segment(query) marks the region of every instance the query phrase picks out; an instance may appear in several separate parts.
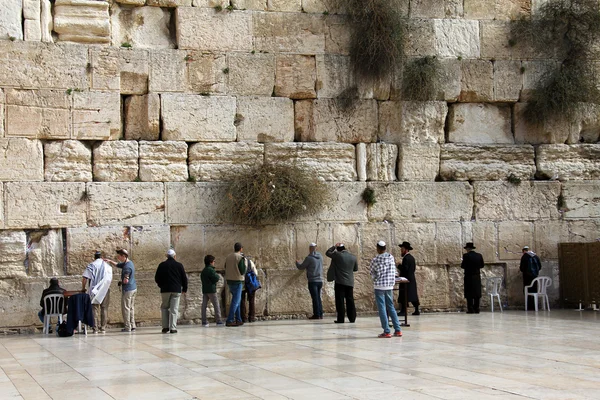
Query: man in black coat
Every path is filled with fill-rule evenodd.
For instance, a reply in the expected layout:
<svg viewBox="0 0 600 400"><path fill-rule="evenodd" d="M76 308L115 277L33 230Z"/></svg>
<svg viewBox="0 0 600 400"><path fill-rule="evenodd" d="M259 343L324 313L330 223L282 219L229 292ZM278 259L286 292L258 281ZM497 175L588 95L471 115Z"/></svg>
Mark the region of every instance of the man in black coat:
<svg viewBox="0 0 600 400"><path fill-rule="evenodd" d="M522 250L523 254L520 261L520 270L523 275L523 283L524 287L531 285L532 281L539 276L539 272L541 269L541 262L538 256L534 252L530 250L529 246L524 246ZM532 296L527 296L528 308L530 310L534 310L534 300ZM537 283L527 290L529 293L533 293L537 292Z"/></svg>
<svg viewBox="0 0 600 400"><path fill-rule="evenodd" d="M51 278L49 283L49 287L43 290L40 300L40 305L41 309L38 314L38 316L43 324L44 321L45 311L44 299L47 295L54 294L63 294L65 290L59 284L58 278ZM62 302L64 308L64 299ZM50 332L51 334L51 329Z"/></svg>
<svg viewBox="0 0 600 400"><path fill-rule="evenodd" d="M334 323L344 323L344 315L347 311L349 322L354 323L356 319L356 311L353 294L354 280L354 272L358 271L357 257L349 252L342 243L337 243L326 251L326 256L332 259L327 275L328 282L335 281L334 289L335 295L335 302L337 317Z"/></svg>
<svg viewBox="0 0 600 400"><path fill-rule="evenodd" d="M480 313L479 304L482 292L481 287L481 282L480 271L484 266L484 261L481 254L474 251L476 248L472 242L468 242L464 248L466 252L463 257L461 267L464 271L464 296L467 301L467 314Z"/></svg>
<svg viewBox="0 0 600 400"><path fill-rule="evenodd" d="M158 265L155 276L155 281L160 288L162 301L161 305L162 333L177 333L177 322L179 305L181 293L186 294L188 287L188 280L183 265L176 261L176 254L173 249L169 249L166 254L168 258Z"/></svg>
<svg viewBox="0 0 600 400"><path fill-rule="evenodd" d="M407 291L407 300L412 303L415 309L412 315L420 315L419 306L420 305L418 295L417 284L415 275L416 267L416 262L413 256L409 252L413 249L409 242L404 242L398 246L401 248L402 262L398 266L400 276L404 277L409 280L409 284L400 284L398 302L401 306L401 309L398 315L403 317L407 311L407 304L405 304L405 291Z"/></svg>

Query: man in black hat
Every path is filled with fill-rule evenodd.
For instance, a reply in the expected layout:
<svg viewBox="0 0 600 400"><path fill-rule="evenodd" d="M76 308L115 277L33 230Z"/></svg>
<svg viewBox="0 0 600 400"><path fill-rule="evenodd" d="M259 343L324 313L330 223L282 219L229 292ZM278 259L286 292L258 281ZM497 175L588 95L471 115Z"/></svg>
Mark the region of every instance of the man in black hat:
<svg viewBox="0 0 600 400"><path fill-rule="evenodd" d="M464 296L467 301L467 314L480 313L479 304L481 296L481 282L480 271L484 266L484 261L482 255L474 251L476 248L472 242L468 242L464 248L466 252L463 257L461 267L464 271Z"/></svg>
<svg viewBox="0 0 600 400"><path fill-rule="evenodd" d="M337 317L334 323L344 323L344 315L347 311L349 322L354 323L356 319L356 311L353 294L354 280L354 272L358 271L358 265L356 256L347 251L343 243L337 243L326 251L326 256L332 259L327 275L328 282L335 281L334 289L335 293L335 301Z"/></svg>
<svg viewBox="0 0 600 400"><path fill-rule="evenodd" d="M407 311L407 304L405 304L405 291L408 291L407 296L407 300L412 303L415 309L412 315L420 315L419 306L420 305L418 295L417 284L415 275L416 267L416 262L414 257L409 252L413 249L410 244L410 243L406 241L399 245L401 250L402 260L398 267L401 276L409 280L409 284L400 284L398 302L402 308L397 315L404 316Z"/></svg>

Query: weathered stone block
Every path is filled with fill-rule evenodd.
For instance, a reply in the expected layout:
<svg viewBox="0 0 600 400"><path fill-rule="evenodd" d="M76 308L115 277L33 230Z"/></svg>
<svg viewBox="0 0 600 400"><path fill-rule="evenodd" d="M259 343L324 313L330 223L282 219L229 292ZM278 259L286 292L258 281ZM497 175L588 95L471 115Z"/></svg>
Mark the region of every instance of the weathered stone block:
<svg viewBox="0 0 600 400"><path fill-rule="evenodd" d="M360 239L357 244L359 249L358 252L360 257L359 262L359 267L362 266L368 270L372 260L377 254L376 243L383 239L387 246L387 251L395 257L398 263L401 257L400 252L395 249L398 248L393 241L393 236L395 229L393 224L382 222L378 222L376 223L368 223L358 225L359 231L357 235ZM332 242L334 243L341 240L344 240L343 244L346 244L345 239L337 239L339 240L332 240L323 244L328 245ZM323 251L327 251L326 247Z"/></svg>
<svg viewBox="0 0 600 400"><path fill-rule="evenodd" d="M87 205L85 201L85 183L49 182L41 183L6 183L5 188L5 207L6 217L5 224L7 228L18 228L33 229L45 227L64 227L85 225L87 219L86 215Z"/></svg>
<svg viewBox="0 0 600 400"><path fill-rule="evenodd" d="M533 246L529 245L533 251L537 253L542 260L554 259L558 259L558 243L570 242L569 233L569 229L568 222L560 220L558 221L538 221L534 223L534 239Z"/></svg>
<svg viewBox="0 0 600 400"><path fill-rule="evenodd" d="M56 0L54 7L54 31L59 34L59 41L68 41L80 43L102 44L110 42L111 27L109 13L109 5L108 1L77 0Z"/></svg>
<svg viewBox="0 0 600 400"><path fill-rule="evenodd" d="M531 6L532 0L465 0L464 7L465 18L477 20L485 19L496 20L517 20L526 18L531 15Z"/></svg>
<svg viewBox="0 0 600 400"><path fill-rule="evenodd" d="M235 175L255 166L261 164L264 156L264 145L256 143L233 142L231 143L197 143L190 146L189 153L189 175L199 181L226 181L228 177Z"/></svg>
<svg viewBox="0 0 600 400"><path fill-rule="evenodd" d="M236 110L236 101L235 97L200 96L196 95L172 94L162 94L161 99L161 110L163 122L162 140L210 141L234 141L236 137L234 122Z"/></svg>
<svg viewBox="0 0 600 400"><path fill-rule="evenodd" d="M131 96L126 98L124 103L125 123L125 139L130 140L158 140L160 133L160 99L159 95L155 93L151 93L143 96Z"/></svg>
<svg viewBox="0 0 600 400"><path fill-rule="evenodd" d="M204 258L205 254L209 254L204 251L205 242L204 231L204 225L199 225L193 224L184 226L175 226L171 227L171 244L177 253L177 260L183 264L186 272L197 271L201 271L204 267ZM218 269L221 269L225 260L215 260L218 264Z"/></svg>
<svg viewBox="0 0 600 400"><path fill-rule="evenodd" d="M44 166L43 151L41 142L37 140L33 140L17 138L0 139L0 181L43 181L43 176Z"/></svg>
<svg viewBox="0 0 600 400"><path fill-rule="evenodd" d="M189 51L187 57L189 84L191 91L199 93L226 93L226 81L227 75L223 72L227 70L227 58L225 54L206 53L193 51Z"/></svg>
<svg viewBox="0 0 600 400"><path fill-rule="evenodd" d="M188 177L187 162L187 153L188 147L187 143L179 141L159 141L155 142L145 141L140 141L139 146L139 176L142 181L147 182L157 182L186 181Z"/></svg>
<svg viewBox="0 0 600 400"><path fill-rule="evenodd" d="M23 22L24 38L25 41L41 41L42 34L40 21L38 16L38 19L36 20L25 19Z"/></svg>
<svg viewBox="0 0 600 400"><path fill-rule="evenodd" d="M493 101L494 92L493 66L492 62L484 60L464 60L461 65L461 92L459 96L459 101L464 102L489 102Z"/></svg>
<svg viewBox="0 0 600 400"><path fill-rule="evenodd" d="M0 277L5 278L26 277L27 273L25 267L25 261L27 253L27 239L25 231L0 231Z"/></svg>
<svg viewBox="0 0 600 400"><path fill-rule="evenodd" d="M257 264L257 268L261 268L257 259L260 250L258 235L259 231L252 227L235 225L231 226L217 225L205 226L205 248L206 254L212 254L216 257L215 266L216 270L224 270L225 258L234 251L234 243L239 242L243 245L243 250L244 254L248 254Z"/></svg>
<svg viewBox="0 0 600 400"><path fill-rule="evenodd" d="M396 170L398 155L398 146L394 144L376 143L369 143L366 147L366 168L367 180L372 181L396 181Z"/></svg>
<svg viewBox="0 0 600 400"><path fill-rule="evenodd" d="M227 216L222 214L219 209L219 205L225 193L225 185L218 183L165 183L167 204L166 211L167 224L175 225L202 224L217 224L229 222Z"/></svg>
<svg viewBox="0 0 600 400"><path fill-rule="evenodd" d="M426 143L424 144L402 144L398 145L399 149L398 166L398 180L403 181L426 181L433 182L439 174L440 164L440 145L436 143Z"/></svg>
<svg viewBox="0 0 600 400"><path fill-rule="evenodd" d="M22 20L23 18L22 0L6 0L0 8L0 36L3 39L15 38L12 40L23 40Z"/></svg>
<svg viewBox="0 0 600 400"><path fill-rule="evenodd" d="M146 0L116 0L117 3L121 4L139 6L144 6L146 2Z"/></svg>
<svg viewBox="0 0 600 400"><path fill-rule="evenodd" d="M462 240L464 227L462 223L457 222L441 223L435 223L435 246L436 264L456 264L461 262L463 249L464 244Z"/></svg>
<svg viewBox="0 0 600 400"><path fill-rule="evenodd" d="M436 233L436 225L433 223L407 223L401 222L394 224L396 242L401 243L404 241L408 241L414 249L411 253L415 258L417 265L434 264L436 263L436 247L430 244L435 243ZM397 258L400 262L401 255Z"/></svg>
<svg viewBox="0 0 600 400"><path fill-rule="evenodd" d="M61 230L30 231L28 239L29 243L28 249L29 271L29 276L54 277L64 275L65 261L63 237Z"/></svg>
<svg viewBox="0 0 600 400"><path fill-rule="evenodd" d="M317 77L316 68L316 61L314 56L301 55L291 54L293 55L282 54L277 55L276 64L275 84L274 91L275 95L281 97L288 97L292 99L305 99L316 98L315 86Z"/></svg>
<svg viewBox="0 0 600 400"><path fill-rule="evenodd" d="M80 141L74 140L59 141L49 142L44 145L45 167L44 177L46 181L63 182L85 182L92 181L92 153L90 148Z"/></svg>
<svg viewBox="0 0 600 400"><path fill-rule="evenodd" d="M72 121L73 127L72 138L82 140L113 140L121 138L121 100L118 92L73 92L73 102Z"/></svg>
<svg viewBox="0 0 600 400"><path fill-rule="evenodd" d="M236 9L266 11L267 9L267 0L231 0L231 5L233 5Z"/></svg>
<svg viewBox="0 0 600 400"><path fill-rule="evenodd" d="M193 0L146 0L146 4L149 6L162 7L166 8L183 7L188 7L192 6Z"/></svg>
<svg viewBox="0 0 600 400"><path fill-rule="evenodd" d="M323 256L329 245L330 247L332 243L335 243L332 237L331 227L329 223L311 222L302 224L298 223L293 225L295 242L295 254L294 259L302 261L308 254L309 249L308 247L310 243L314 242L318 244L317 251L320 252Z"/></svg>
<svg viewBox="0 0 600 400"><path fill-rule="evenodd" d="M72 275L79 275L85 270L86 266L94 260L94 252L97 250L102 251L105 257L114 258L114 253L116 249L123 248L131 252L131 232L129 227L117 226L109 227L91 227L69 228L66 230L67 268L67 274ZM130 254L135 266L137 267L136 259ZM115 277L117 269L112 270Z"/></svg>
<svg viewBox="0 0 600 400"><path fill-rule="evenodd" d="M561 187L560 182L522 182L518 185L505 182L474 182L475 196L475 215L478 220L493 220L497 221L508 220L516 220L529 221L553 219L558 219L560 215L557 205Z"/></svg>
<svg viewBox="0 0 600 400"><path fill-rule="evenodd" d="M159 263L166 260L166 253L169 248L171 243L170 238L170 227L167 225L146 225L142 226L136 226L131 229L131 244L132 252L131 256L135 263L136 271L155 271Z"/></svg>
<svg viewBox="0 0 600 400"><path fill-rule="evenodd" d="M504 146L500 145L482 146L484 145L474 146L450 144L444 144L441 150L440 177L447 180L488 181L505 180L510 176L524 180L533 179L536 170L535 165L535 154L532 146Z"/></svg>
<svg viewBox="0 0 600 400"><path fill-rule="evenodd" d="M295 254L293 250L293 231L287 225L269 225L261 228L258 233L258 240L260 245L259 252L256 256L257 268L270 269L287 269L294 266L293 260Z"/></svg>
<svg viewBox="0 0 600 400"><path fill-rule="evenodd" d="M533 243L533 223L529 222L513 221L507 221L498 223L498 248L499 258L502 260L519 260L522 256L522 250L523 246Z"/></svg>
<svg viewBox="0 0 600 400"><path fill-rule="evenodd" d="M493 63L494 72L493 79L493 86L494 100L498 102L513 102L518 101L523 85L523 78L522 65L521 61L498 60Z"/></svg>
<svg viewBox="0 0 600 400"><path fill-rule="evenodd" d="M53 18L51 10L52 6L49 0L41 0L41 14L40 18L41 28L41 38L42 42L53 42L52 32L53 28Z"/></svg>
<svg viewBox="0 0 600 400"><path fill-rule="evenodd" d="M120 78L120 67L121 61L119 55L120 53L118 49L112 48L91 48L90 53L91 81L92 81L91 87L96 90L119 90L121 85Z"/></svg>
<svg viewBox="0 0 600 400"><path fill-rule="evenodd" d="M230 94L245 95L254 95L271 96L275 82L275 56L270 54L251 54L233 53L228 56L229 73L228 74L228 85Z"/></svg>
<svg viewBox="0 0 600 400"><path fill-rule="evenodd" d="M567 182L563 184L563 191L562 193L567 211L564 214L566 218L575 219L596 218L600 218L600 180L580 182Z"/></svg>
<svg viewBox="0 0 600 400"><path fill-rule="evenodd" d="M119 53L120 65L120 88L121 94L144 94L148 92L149 78L149 56L147 51L135 49L120 49Z"/></svg>
<svg viewBox="0 0 600 400"><path fill-rule="evenodd" d="M314 214L300 217L298 221L334 221L339 223L350 222L367 222L367 208L361 197L362 193L366 188L366 184L362 182L328 182L327 185L332 198L324 205L322 210Z"/></svg>
<svg viewBox="0 0 600 400"><path fill-rule="evenodd" d="M462 1L452 0L412 0L410 3L410 18L450 18L461 17L463 13L463 8Z"/></svg>
<svg viewBox="0 0 600 400"><path fill-rule="evenodd" d="M463 247L468 242L473 242L477 248L477 252L481 253L485 262L496 262L499 260L498 251L498 230L497 223L489 221L474 221L462 222L463 230L463 237L460 248L464 253Z"/></svg>
<svg viewBox="0 0 600 400"><path fill-rule="evenodd" d="M570 123L565 121L545 121L539 124L533 124L525 115L525 111L527 103L516 103L514 106L514 134L516 143L531 144L558 143L563 143L568 142L569 136L569 127Z"/></svg>
<svg viewBox="0 0 600 400"><path fill-rule="evenodd" d="M151 70L149 77L149 88L150 92L182 92L186 90L188 85L188 76L186 60L187 52L180 50L161 50L150 52L149 59L149 63Z"/></svg>
<svg viewBox="0 0 600 400"><path fill-rule="evenodd" d="M600 230L600 222L596 219L590 219L586 220L572 221L567 221L569 234L569 242L586 242L597 241L599 237L598 233Z"/></svg>
<svg viewBox="0 0 600 400"><path fill-rule="evenodd" d="M267 299L267 306L269 313L273 315L282 314L293 314L304 313L312 315L312 304L310 296L308 293L306 277L304 271L285 270L269 270L267 273L267 279L269 291ZM327 290L327 284L325 284L322 291L322 299L324 311L335 300Z"/></svg>
<svg viewBox="0 0 600 400"><path fill-rule="evenodd" d="M89 209L89 217L88 224L93 226L121 224L126 225L161 224L165 219L165 204L164 187L162 183L150 183L146 182L134 183L91 183L87 185Z"/></svg>
<svg viewBox="0 0 600 400"><path fill-rule="evenodd" d="M0 200L0 228L4 228L5 226L5 197L4 192L5 194L4 187L4 183L0 182L0 190L2 194L3 194L1 199Z"/></svg>
<svg viewBox="0 0 600 400"><path fill-rule="evenodd" d="M179 49L194 49L224 51L251 51L253 47L252 28L252 13L245 11L218 12L213 9L184 7L178 7L175 12L177 41Z"/></svg>
<svg viewBox="0 0 600 400"><path fill-rule="evenodd" d="M554 177L563 181L570 180L577 180L600 179L600 144L594 144L568 145L560 144L538 146L536 162L538 171L550 177Z"/></svg>
<svg viewBox="0 0 600 400"><path fill-rule="evenodd" d="M317 90L318 98L333 98L342 97L346 95L345 91L356 86L355 80L350 59L348 55L328 54L316 56Z"/></svg>
<svg viewBox="0 0 600 400"><path fill-rule="evenodd" d="M379 130L378 139L389 143L404 144L444 143L444 127L448 108L446 102L391 102L382 102L379 106Z"/></svg>
<svg viewBox="0 0 600 400"><path fill-rule="evenodd" d="M62 44L58 45L50 45L33 42L16 42L0 40L0 54L4 55L0 60L0 86L5 87L30 88L48 88L67 89L72 88L85 89L89 87L87 74L88 54L88 47Z"/></svg>
<svg viewBox="0 0 600 400"><path fill-rule="evenodd" d="M333 141L349 143L376 142L378 124L377 117L377 102L373 100L359 100L349 109L344 111L340 106L338 101L334 99L321 99L317 100L303 100L295 103L295 114L296 138L303 142L328 142Z"/></svg>
<svg viewBox="0 0 600 400"><path fill-rule="evenodd" d="M93 151L94 162L93 167L94 181L109 182L121 181L128 182L136 180L139 169L138 160L139 154L137 141L105 141L96 146Z"/></svg>
<svg viewBox="0 0 600 400"><path fill-rule="evenodd" d="M324 52L325 46L325 25L323 17L318 15L303 13L282 13L270 12L268 13L258 12L253 14L253 23L254 44L257 51L280 52L290 52L302 54L319 54Z"/></svg>
<svg viewBox="0 0 600 400"><path fill-rule="evenodd" d="M265 162L286 165L294 164L325 181L352 181L356 180L355 147L349 144L337 143L267 143L265 146Z"/></svg>
<svg viewBox="0 0 600 400"><path fill-rule="evenodd" d="M404 51L406 56L411 57L416 57L433 56L437 54L437 38L436 31L440 27L436 27L435 20L429 19L407 19L407 25L404 31Z"/></svg>
<svg viewBox="0 0 600 400"><path fill-rule="evenodd" d="M367 179L367 150L366 148L367 144L363 143L358 143L356 146L356 161L357 177L358 181L365 182Z"/></svg>
<svg viewBox="0 0 600 400"><path fill-rule="evenodd" d="M238 97L236 118L237 126L237 141L280 142L294 142L294 105L292 100L284 98L274 97Z"/></svg>
<svg viewBox="0 0 600 400"><path fill-rule="evenodd" d="M448 269L444 266L435 265L429 266L422 266L417 263L417 268L415 274L420 303L424 308L432 310L442 310L453 306L452 302L454 291L451 286L451 280Z"/></svg>
<svg viewBox="0 0 600 400"><path fill-rule="evenodd" d="M451 105L449 109L449 141L456 143L483 144L510 144L515 143L511 129L511 110L509 105L501 105L477 103L457 103Z"/></svg>
<svg viewBox="0 0 600 400"><path fill-rule="evenodd" d="M112 45L119 47L123 44L127 43L136 48L173 48L177 45L172 41L171 26L171 13L169 9L154 7L144 7L122 8L117 5L113 5L111 9L112 33Z"/></svg>
<svg viewBox="0 0 600 400"><path fill-rule="evenodd" d="M292 12L298 12L302 11L302 0L267 0L267 7L268 11Z"/></svg>
<svg viewBox="0 0 600 400"><path fill-rule="evenodd" d="M458 221L471 219L473 207L473 190L468 183L456 182L434 183L417 182L413 183L399 183L379 184L373 183L369 185L375 192L377 203L369 208L369 220L381 221L386 220L390 222L405 221L417 222L422 221Z"/></svg>
<svg viewBox="0 0 600 400"><path fill-rule="evenodd" d="M480 54L479 25L479 21L456 19L434 19L435 39L435 48L438 54L443 57L453 57L478 58Z"/></svg>
<svg viewBox="0 0 600 400"><path fill-rule="evenodd" d="M330 9L329 14L325 20L326 27L325 34L325 54L349 54L351 45L351 41L352 29L347 22L347 17L342 15L332 15L332 11ZM332 5L327 5L327 7L332 8ZM309 2L313 0L305 0ZM318 2L322 0L314 0Z"/></svg>
<svg viewBox="0 0 600 400"><path fill-rule="evenodd" d="M33 138L70 138L71 121L69 108L71 101L69 96L63 90L28 90L6 89L6 136L21 136Z"/></svg>

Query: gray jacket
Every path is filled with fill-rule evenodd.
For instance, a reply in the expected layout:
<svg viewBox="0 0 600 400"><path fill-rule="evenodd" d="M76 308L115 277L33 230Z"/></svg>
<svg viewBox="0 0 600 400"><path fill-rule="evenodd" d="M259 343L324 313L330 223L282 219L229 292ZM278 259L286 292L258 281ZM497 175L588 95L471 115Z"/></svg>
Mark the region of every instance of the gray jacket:
<svg viewBox="0 0 600 400"><path fill-rule="evenodd" d="M332 261L327 273L327 279L329 282L333 281L337 284L354 287L354 272L358 271L357 257L345 250L337 253L335 246L333 246L326 251L326 256L330 257Z"/></svg>
<svg viewBox="0 0 600 400"><path fill-rule="evenodd" d="M313 252L306 257L302 263L296 262L296 267L300 270L306 270L307 278L308 282L322 282L323 280L322 276L323 270L323 262L322 255L318 252Z"/></svg>

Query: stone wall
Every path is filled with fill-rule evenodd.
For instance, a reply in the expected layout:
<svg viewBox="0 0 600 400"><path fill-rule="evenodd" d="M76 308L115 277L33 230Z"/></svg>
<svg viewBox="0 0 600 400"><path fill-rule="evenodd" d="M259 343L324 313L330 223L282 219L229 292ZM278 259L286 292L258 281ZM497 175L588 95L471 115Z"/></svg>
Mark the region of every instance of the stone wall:
<svg viewBox="0 0 600 400"><path fill-rule="evenodd" d="M264 315L311 313L305 276L294 268L294 260L304 258L309 241L317 241L323 253L333 242L342 241L360 258L356 295L359 311L375 309L367 266L378 240L390 242L393 254L398 257L397 244L407 240L413 244L423 308L437 311L463 307L460 262L464 242L474 241L486 260L485 276L504 276L506 300L511 307L523 304L518 262L522 245L530 245L544 260L543 273L554 278L553 301L558 299L558 242L598 240L600 233L600 110L589 106L579 119L559 126L530 126L521 113L536 79L554 63L549 55L530 54L519 46L508 46L509 21L536 14L531 0L402 1L410 30L405 46L411 58L435 54L441 61L446 79L436 101L403 101L401 72L373 84L358 83L360 98L351 109L341 109L337 96L355 84L348 57L350 30L345 17L318 0L243 1L163 0L6 0L0 12L0 309L3 326L35 325L40 293L50 276L59 276L68 288L77 289L82 271L97 248L110 254L118 247L128 248L139 273L138 318L145 321L159 318L158 297L152 274L167 248L173 245L191 277L190 295L183 305L183 319L198 319L200 302L199 274L205 253L215 254L219 267L235 241L241 241L260 267L263 284L257 308ZM225 175L264 162L300 165L325 182L334 199L317 214L273 226L237 226L218 212ZM120 322L119 296L115 285L110 315L111 322ZM378 203L368 208L360 199L366 187L374 189ZM326 311L334 311L333 286L327 283L323 294Z"/></svg>

